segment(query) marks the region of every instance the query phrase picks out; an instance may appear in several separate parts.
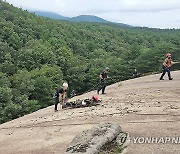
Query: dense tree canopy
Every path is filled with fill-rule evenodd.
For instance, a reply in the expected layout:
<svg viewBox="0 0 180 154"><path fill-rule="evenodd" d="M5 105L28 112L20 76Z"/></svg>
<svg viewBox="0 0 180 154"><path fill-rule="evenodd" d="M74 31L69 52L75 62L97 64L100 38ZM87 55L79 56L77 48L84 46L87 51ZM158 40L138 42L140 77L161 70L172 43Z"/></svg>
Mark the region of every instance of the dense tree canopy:
<svg viewBox="0 0 180 154"><path fill-rule="evenodd" d="M180 30L176 29L166 30L143 28L136 28L122 27L110 24L92 23L78 23L59 21L43 18L14 7L5 2L0 1L0 123L16 118L53 104L52 96L55 87L60 87L65 80L70 84L69 92L74 89L77 93L82 93L97 86L99 73L107 66L110 68L110 75L114 80L107 81L110 83L118 81L128 79L132 77L132 73L135 68L142 73L157 72L161 70L161 66L167 52L172 53L174 61L180 61ZM179 65L175 65L174 69L179 69Z"/></svg>

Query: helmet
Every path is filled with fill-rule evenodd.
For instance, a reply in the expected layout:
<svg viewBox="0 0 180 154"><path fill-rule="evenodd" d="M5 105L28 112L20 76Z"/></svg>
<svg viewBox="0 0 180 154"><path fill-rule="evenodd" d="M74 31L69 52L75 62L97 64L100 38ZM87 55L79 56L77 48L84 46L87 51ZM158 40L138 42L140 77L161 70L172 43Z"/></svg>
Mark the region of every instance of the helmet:
<svg viewBox="0 0 180 154"><path fill-rule="evenodd" d="M168 53L167 52L166 57L171 57L171 55L172 54Z"/></svg>
<svg viewBox="0 0 180 154"><path fill-rule="evenodd" d="M63 83L63 87L69 88L68 87L68 83Z"/></svg>
<svg viewBox="0 0 180 154"><path fill-rule="evenodd" d="M93 101L96 101L97 103L98 99L98 96L93 95L95 96L92 97Z"/></svg>
<svg viewBox="0 0 180 154"><path fill-rule="evenodd" d="M109 71L109 66L108 68L107 66L105 70Z"/></svg>

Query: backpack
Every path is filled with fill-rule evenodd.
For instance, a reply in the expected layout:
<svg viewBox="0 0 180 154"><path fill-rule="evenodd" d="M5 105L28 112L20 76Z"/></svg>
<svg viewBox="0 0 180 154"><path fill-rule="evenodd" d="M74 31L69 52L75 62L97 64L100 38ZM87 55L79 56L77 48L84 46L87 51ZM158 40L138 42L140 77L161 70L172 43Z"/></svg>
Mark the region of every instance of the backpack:
<svg viewBox="0 0 180 154"><path fill-rule="evenodd" d="M59 94L58 91L55 91L53 97L54 99L58 97Z"/></svg>

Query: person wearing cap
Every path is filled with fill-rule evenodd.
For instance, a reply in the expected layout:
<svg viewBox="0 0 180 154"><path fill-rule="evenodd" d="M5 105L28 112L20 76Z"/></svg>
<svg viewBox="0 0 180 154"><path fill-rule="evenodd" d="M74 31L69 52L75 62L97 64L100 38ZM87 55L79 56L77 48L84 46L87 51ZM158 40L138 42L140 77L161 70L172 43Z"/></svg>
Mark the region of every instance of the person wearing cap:
<svg viewBox="0 0 180 154"><path fill-rule="evenodd" d="M165 80L163 78L167 71L169 79L170 80L174 79L171 77L170 69L171 67L174 63L171 58L171 54L169 53L167 53L166 56L166 58L163 64L162 68L163 72L160 78L160 80Z"/></svg>
<svg viewBox="0 0 180 154"><path fill-rule="evenodd" d="M100 85L101 85L99 89L97 90L97 94L99 94L100 90L102 90L102 94L105 94L106 83L106 79L110 77L108 77L109 68L107 66L106 69L99 75L100 79Z"/></svg>
<svg viewBox="0 0 180 154"><path fill-rule="evenodd" d="M55 110L54 108L55 112L59 110L57 108L58 104L59 103L60 103L62 107L62 103L63 104L65 100L66 94L68 87L68 83L63 83L63 84L62 88L58 89L56 89L56 93L54 99L55 97Z"/></svg>

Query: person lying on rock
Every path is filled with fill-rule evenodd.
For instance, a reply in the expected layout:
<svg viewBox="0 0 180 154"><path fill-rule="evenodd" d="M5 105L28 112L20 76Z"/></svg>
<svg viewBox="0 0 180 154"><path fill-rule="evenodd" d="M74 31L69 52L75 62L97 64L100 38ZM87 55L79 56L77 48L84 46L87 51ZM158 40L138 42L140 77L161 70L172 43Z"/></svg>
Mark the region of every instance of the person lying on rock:
<svg viewBox="0 0 180 154"><path fill-rule="evenodd" d="M63 110L65 108L71 107L69 108L74 108L87 107L99 105L99 103L102 101L98 99L98 96L93 96L90 100L89 98L87 99L83 99L81 100L79 99L75 101L69 102L67 102L63 104L62 105Z"/></svg>

